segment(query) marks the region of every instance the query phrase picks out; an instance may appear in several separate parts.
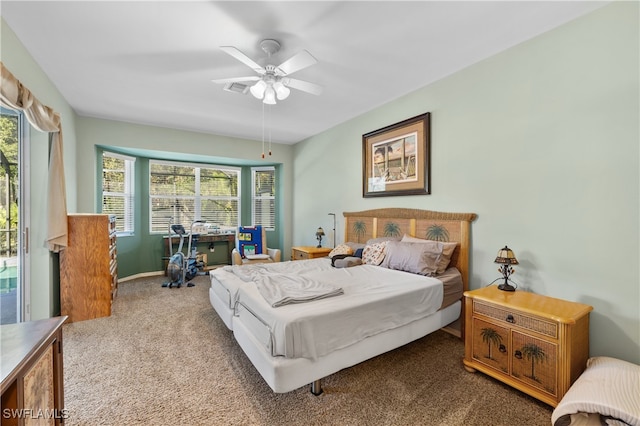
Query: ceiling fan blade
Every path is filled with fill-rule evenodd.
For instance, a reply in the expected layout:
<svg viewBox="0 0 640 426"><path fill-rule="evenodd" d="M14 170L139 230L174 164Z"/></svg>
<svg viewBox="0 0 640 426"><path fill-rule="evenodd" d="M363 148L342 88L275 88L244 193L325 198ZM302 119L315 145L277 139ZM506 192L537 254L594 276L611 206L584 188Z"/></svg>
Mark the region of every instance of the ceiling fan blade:
<svg viewBox="0 0 640 426"><path fill-rule="evenodd" d="M265 68L261 66L247 56L235 47L231 46L221 46L220 49L231 56L248 66L256 72L262 75L266 72Z"/></svg>
<svg viewBox="0 0 640 426"><path fill-rule="evenodd" d="M282 76L288 75L298 71L315 64L317 61L307 50L303 50L281 64L276 68L276 74Z"/></svg>
<svg viewBox="0 0 640 426"><path fill-rule="evenodd" d="M245 77L237 77L233 78L217 79L211 80L212 82L217 83L224 84L232 82L233 82L256 81L261 79L261 77L257 76L249 76Z"/></svg>
<svg viewBox="0 0 640 426"><path fill-rule="evenodd" d="M284 78L280 81L286 86L309 93L316 95L320 95L323 91L323 87L314 83L309 82L301 80L290 78Z"/></svg>

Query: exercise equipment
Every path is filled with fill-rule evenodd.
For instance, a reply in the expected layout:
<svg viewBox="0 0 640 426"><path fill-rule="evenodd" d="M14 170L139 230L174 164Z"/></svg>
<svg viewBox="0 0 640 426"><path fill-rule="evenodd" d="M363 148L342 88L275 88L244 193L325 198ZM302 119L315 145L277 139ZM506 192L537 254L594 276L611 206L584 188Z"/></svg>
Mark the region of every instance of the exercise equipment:
<svg viewBox="0 0 640 426"><path fill-rule="evenodd" d="M204 274L204 262L197 260L197 256L196 245L200 234L193 234L194 226L205 222L201 220L192 222L188 236L188 244L187 255L183 254L183 249L186 231L183 225L179 224L174 224L170 219L169 226L169 248L170 256L166 271L169 281L161 285L165 287L171 288L175 287L180 288L185 282L188 287L192 287L196 284L189 282L199 274ZM173 254L173 235L179 236L179 242L177 250Z"/></svg>

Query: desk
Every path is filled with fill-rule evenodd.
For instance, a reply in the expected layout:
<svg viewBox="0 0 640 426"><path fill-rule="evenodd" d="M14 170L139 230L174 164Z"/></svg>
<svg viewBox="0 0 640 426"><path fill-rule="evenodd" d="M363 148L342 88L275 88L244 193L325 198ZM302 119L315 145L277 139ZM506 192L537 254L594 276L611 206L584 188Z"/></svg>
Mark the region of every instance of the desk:
<svg viewBox="0 0 640 426"><path fill-rule="evenodd" d="M228 265L232 264L232 252L235 247L235 234L198 234L198 240L196 244L196 250L205 254L208 252L208 247L210 244L225 243L227 244L227 263ZM166 270L170 253L169 250L169 236L163 236L164 256L164 270ZM174 235L172 238L173 251L174 255L179 245L180 240L179 236ZM188 242L189 234L184 234L183 253L187 254L188 246ZM220 265L220 263L211 263L210 259L209 262L204 266L207 270ZM199 246L202 250L197 250ZM202 245L206 245L206 247L201 247Z"/></svg>

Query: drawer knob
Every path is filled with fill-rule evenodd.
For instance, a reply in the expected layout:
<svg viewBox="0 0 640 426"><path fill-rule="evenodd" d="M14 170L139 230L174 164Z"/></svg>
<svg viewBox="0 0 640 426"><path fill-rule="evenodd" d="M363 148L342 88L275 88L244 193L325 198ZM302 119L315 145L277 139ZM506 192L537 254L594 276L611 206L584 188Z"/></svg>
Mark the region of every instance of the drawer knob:
<svg viewBox="0 0 640 426"><path fill-rule="evenodd" d="M507 314L506 321L510 323L515 323L515 319L514 319L513 315L509 314L508 316Z"/></svg>
<svg viewBox="0 0 640 426"><path fill-rule="evenodd" d="M515 358L520 359L522 359L523 355L522 357L522 352L520 350L516 350L514 354Z"/></svg>

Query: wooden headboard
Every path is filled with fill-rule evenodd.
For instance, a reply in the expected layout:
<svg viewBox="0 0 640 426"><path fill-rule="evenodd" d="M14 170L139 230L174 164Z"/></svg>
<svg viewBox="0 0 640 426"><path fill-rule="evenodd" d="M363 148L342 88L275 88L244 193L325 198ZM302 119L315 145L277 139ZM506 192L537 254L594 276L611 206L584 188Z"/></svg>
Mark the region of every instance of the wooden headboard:
<svg viewBox="0 0 640 426"><path fill-rule="evenodd" d="M469 289L470 224L477 216L473 213L450 213L416 209L400 208L386 208L352 212L344 212L345 222L345 242L351 242L364 243L371 238L384 237L401 237L405 234L414 237L446 242L458 242L451 260L451 265L456 266L462 275L464 292Z"/></svg>

